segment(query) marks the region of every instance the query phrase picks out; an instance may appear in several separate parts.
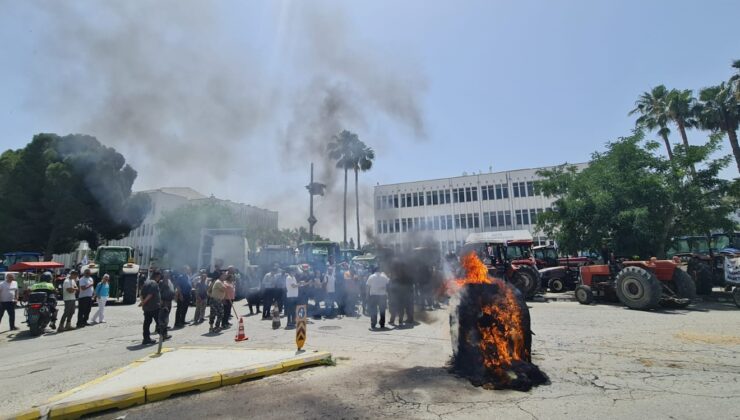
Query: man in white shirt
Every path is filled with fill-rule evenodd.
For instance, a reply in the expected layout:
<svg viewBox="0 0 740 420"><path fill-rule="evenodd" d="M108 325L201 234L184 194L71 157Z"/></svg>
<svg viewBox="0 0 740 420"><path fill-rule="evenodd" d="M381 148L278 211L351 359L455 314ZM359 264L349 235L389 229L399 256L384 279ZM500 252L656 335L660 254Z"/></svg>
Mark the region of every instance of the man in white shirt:
<svg viewBox="0 0 740 420"><path fill-rule="evenodd" d="M0 323L5 312L9 313L8 314L10 330L18 330L15 326L15 308L18 297L18 285L15 279L15 274L11 273L7 273L5 276L5 280L0 285Z"/></svg>
<svg viewBox="0 0 740 420"><path fill-rule="evenodd" d="M296 308L299 292L299 286L296 277L295 269L289 269L284 277L285 281L286 299L285 312L287 319L286 330L295 327Z"/></svg>
<svg viewBox="0 0 740 420"><path fill-rule="evenodd" d="M377 267L372 267L371 269L372 275L370 275L367 281L367 286L368 304L371 317L371 328L375 330L378 314L380 315L380 329L385 328L385 314L387 302L387 286L389 282L389 278L382 272L377 272Z"/></svg>
<svg viewBox="0 0 740 420"><path fill-rule="evenodd" d="M78 312L77 327L79 328L87 326L92 304L92 299L94 291L94 282L89 269L84 271L84 276L79 279L79 284L78 303L79 307Z"/></svg>
<svg viewBox="0 0 740 420"><path fill-rule="evenodd" d="M71 321L75 311L76 299L76 292L78 291L77 282L78 273L74 270L72 270L65 279L62 286L64 305L64 312L60 321L57 331L60 332L73 329L71 325Z"/></svg>
<svg viewBox="0 0 740 420"><path fill-rule="evenodd" d="M328 259L329 263L323 282L325 291L324 301L325 311L325 317L329 318L333 316L334 312L334 305L336 293L335 285L336 283L336 268L333 257L330 255Z"/></svg>

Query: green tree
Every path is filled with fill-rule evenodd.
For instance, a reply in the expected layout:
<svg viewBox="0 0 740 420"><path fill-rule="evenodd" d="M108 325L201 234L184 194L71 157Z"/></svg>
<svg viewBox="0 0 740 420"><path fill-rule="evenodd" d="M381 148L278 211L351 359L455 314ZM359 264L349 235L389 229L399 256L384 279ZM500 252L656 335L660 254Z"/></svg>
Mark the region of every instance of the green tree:
<svg viewBox="0 0 740 420"><path fill-rule="evenodd" d="M691 153L691 147L689 144L686 129L696 127L698 122L695 117L696 101L691 90L682 90L672 89L668 94L666 98L666 109L668 118L675 123L679 130L683 144L687 151L687 153ZM691 162L689 168L694 176L696 173L695 165Z"/></svg>
<svg viewBox="0 0 740 420"><path fill-rule="evenodd" d="M328 153L330 158L336 162L336 167L344 171L343 213L343 246L347 245L347 199L348 171L353 168L353 152L356 144L359 140L357 135L347 130L344 130L333 137L328 146Z"/></svg>
<svg viewBox="0 0 740 420"><path fill-rule="evenodd" d="M666 112L668 91L664 85L660 85L655 87L649 92L642 93L636 102L635 107L628 115L640 114L636 122L638 127L642 127L651 131L657 131L663 140L669 159L673 161L673 154L671 145L669 139L670 129L667 127L668 123L668 117Z"/></svg>
<svg viewBox="0 0 740 420"><path fill-rule="evenodd" d="M0 170L0 206L3 216L0 220L0 250L42 250L48 260L53 253L71 252L80 240L85 239L94 247L102 241L122 238L141 223L149 208L149 198L144 195L132 194L131 187L137 174L125 161L124 157L113 149L104 146L94 137L82 135L70 135L62 137L54 134L39 134L23 149L2 153L2 163L10 165Z"/></svg>
<svg viewBox="0 0 740 420"><path fill-rule="evenodd" d="M696 108L700 126L705 129L726 134L729 140L739 173L740 171L740 146L738 142L737 132L740 120L740 102L736 96L732 86L732 80L728 83L722 83L719 85L706 88L701 90L699 96L700 101Z"/></svg>
<svg viewBox="0 0 740 420"><path fill-rule="evenodd" d="M593 154L591 164L580 173L572 166L564 165L552 170L543 170L538 174L545 179L538 185L546 196L556 198L553 209L538 217L538 228L555 239L564 251L598 250L606 238L617 255L627 256L638 255L644 258L652 256L663 257L672 236L732 227L730 215L740 203L733 189L737 190L737 183L718 178L718 172L729 163L729 157L713 160L709 156L719 149L719 138L713 137L705 146L694 146L689 154L684 145L674 149L674 164L656 154L658 143L644 141L643 133L637 129L633 135L607 144L606 151ZM696 176L689 176L681 169L702 161L705 168L697 172Z"/></svg>
<svg viewBox="0 0 740 420"><path fill-rule="evenodd" d="M357 240L356 248L361 250L360 223L360 216L359 209L360 205L359 198L359 172L365 172L371 169L375 158L375 154L374 150L358 139L356 143L355 142L352 149L351 158L352 168L354 172L355 182L356 215Z"/></svg>

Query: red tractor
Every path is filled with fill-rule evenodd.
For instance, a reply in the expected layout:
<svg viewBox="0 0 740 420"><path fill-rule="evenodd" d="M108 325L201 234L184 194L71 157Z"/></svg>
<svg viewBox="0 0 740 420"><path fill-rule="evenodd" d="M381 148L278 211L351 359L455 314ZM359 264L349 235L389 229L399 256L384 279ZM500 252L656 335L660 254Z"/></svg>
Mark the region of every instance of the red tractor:
<svg viewBox="0 0 740 420"><path fill-rule="evenodd" d="M592 262L589 257L578 256L574 257L573 256L559 257L558 251L556 247L551 245L539 246L533 248L536 265L539 271L541 282L540 287L542 291L548 289L554 293L559 293L575 289L579 280L579 267L588 264Z"/></svg>
<svg viewBox="0 0 740 420"><path fill-rule="evenodd" d="M465 255L471 252L475 252L488 269L490 275L502 278L511 283L527 298L532 298L539 289L540 278L532 251L533 242L531 234L525 230L519 231L505 231L474 233L469 235L461 251L461 255Z"/></svg>
<svg viewBox="0 0 740 420"><path fill-rule="evenodd" d="M580 268L581 284L574 289L576 298L580 304L591 304L596 297L605 298L619 301L631 309L648 310L656 308L660 305L676 307L687 307L696 296L695 285L691 277L684 271L679 268L680 264L672 260L658 260L654 258L648 261L631 261L613 262L602 265L585 265Z"/></svg>

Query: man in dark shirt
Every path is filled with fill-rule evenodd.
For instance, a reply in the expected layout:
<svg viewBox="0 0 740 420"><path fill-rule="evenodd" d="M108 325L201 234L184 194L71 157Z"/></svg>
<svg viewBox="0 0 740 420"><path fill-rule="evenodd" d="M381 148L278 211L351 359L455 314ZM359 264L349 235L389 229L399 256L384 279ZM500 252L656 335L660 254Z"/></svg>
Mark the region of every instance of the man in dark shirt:
<svg viewBox="0 0 740 420"><path fill-rule="evenodd" d="M147 345L154 344L157 343L150 338L150 328L152 321L158 322L158 318L161 300L160 295L160 291L158 282L161 277L161 273L155 270L150 278L145 281L141 291L141 300L139 305L142 309L144 313L143 336L142 345Z"/></svg>
<svg viewBox="0 0 740 420"><path fill-rule="evenodd" d="M172 306L172 302L175 298L175 287L172 281L172 274L170 270L165 270L162 277L159 280L160 295L161 301L160 307L164 310L160 312L160 327L164 328L165 333L169 323L169 316Z"/></svg>
<svg viewBox="0 0 740 420"><path fill-rule="evenodd" d="M184 327L186 323L186 316L188 308L191 302L191 294L192 288L189 273L189 267L186 266L182 273L176 273L175 278L176 294L177 306L175 318L175 327L177 328Z"/></svg>

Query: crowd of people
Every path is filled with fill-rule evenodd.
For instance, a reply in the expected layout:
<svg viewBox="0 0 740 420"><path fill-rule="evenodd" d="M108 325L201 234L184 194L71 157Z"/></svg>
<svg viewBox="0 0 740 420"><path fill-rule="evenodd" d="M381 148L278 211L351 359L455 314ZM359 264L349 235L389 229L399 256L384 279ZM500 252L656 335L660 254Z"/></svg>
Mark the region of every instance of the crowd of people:
<svg viewBox="0 0 740 420"><path fill-rule="evenodd" d="M396 262L385 264L384 271L374 264L351 264L347 262L337 263L330 256L325 264L316 268L306 264L281 267L277 262L254 284L248 284L244 294L249 312L246 316L259 316L266 321L278 316L286 318L286 329L295 328L296 305L307 305L307 315L315 319L366 315L370 317L371 329L386 327L386 311L389 316L387 324L414 326L414 307L424 310L438 309L445 298L440 292L441 274L433 265L413 265ZM232 316L240 316L234 306L239 282L243 282L242 274L232 266L222 269L218 264L211 273L204 269L195 273L186 265L181 271L153 270L140 289L140 306L144 312L143 345L156 343L151 336L151 325L155 323L155 332L165 339L169 339L169 323L173 301L176 305L173 329L178 329L188 324L196 326L208 321L209 333L217 333L232 326ZM187 313L194 304L194 315L187 321Z"/></svg>

